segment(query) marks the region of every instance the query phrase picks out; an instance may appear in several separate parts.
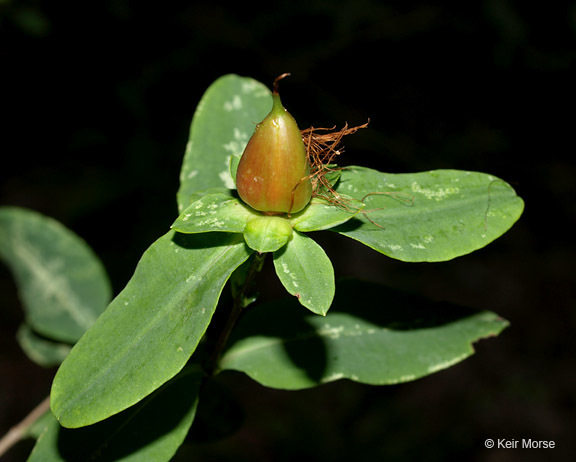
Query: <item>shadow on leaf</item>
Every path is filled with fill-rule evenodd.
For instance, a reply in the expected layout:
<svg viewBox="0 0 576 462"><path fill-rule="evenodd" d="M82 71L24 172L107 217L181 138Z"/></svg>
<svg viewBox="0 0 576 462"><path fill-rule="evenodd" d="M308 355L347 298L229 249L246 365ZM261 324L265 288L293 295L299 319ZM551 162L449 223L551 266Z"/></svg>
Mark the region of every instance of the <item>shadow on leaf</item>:
<svg viewBox="0 0 576 462"><path fill-rule="evenodd" d="M293 299L264 304L249 311L241 320L231 341L229 351L223 357L223 368L243 371L259 382L277 388L300 389L347 377L364 383L381 384L412 380L450 366L473 353L471 344L480 338L497 334L507 323L489 312L469 309L445 303L434 302L425 298L390 289L378 284L345 279L337 284L336 296L327 316L322 317L309 314Z"/></svg>
<svg viewBox="0 0 576 462"><path fill-rule="evenodd" d="M63 460L70 461L96 460L101 461L112 461L121 460L127 455L140 454L145 459L148 448L158 443L160 447L152 450L170 453L175 451L180 443L176 442L173 448L164 446L179 426L183 425L183 439L193 418L201 376L198 372L190 372L185 370L141 402L120 413L94 425L77 429L60 428L58 438L58 450Z"/></svg>

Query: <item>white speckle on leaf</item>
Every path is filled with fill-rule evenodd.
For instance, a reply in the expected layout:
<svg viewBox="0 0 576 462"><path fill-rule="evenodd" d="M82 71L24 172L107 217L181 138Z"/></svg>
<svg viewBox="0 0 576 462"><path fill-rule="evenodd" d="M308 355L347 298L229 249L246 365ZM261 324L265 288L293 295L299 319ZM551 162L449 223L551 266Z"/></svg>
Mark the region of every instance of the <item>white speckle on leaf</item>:
<svg viewBox="0 0 576 462"><path fill-rule="evenodd" d="M191 179L195 177L198 173L198 170L191 170L187 175L187 179Z"/></svg>
<svg viewBox="0 0 576 462"><path fill-rule="evenodd" d="M228 152L238 157L242 155L247 143L244 141L232 140L226 143L221 146ZM230 161L230 156L226 160L226 165L229 165Z"/></svg>
<svg viewBox="0 0 576 462"><path fill-rule="evenodd" d="M387 246L389 247L388 248L393 251L402 251L403 249L404 248L400 245L396 244L391 244Z"/></svg>
<svg viewBox="0 0 576 462"><path fill-rule="evenodd" d="M225 222L217 219L218 218L208 218L198 223L198 226L208 226L218 228L222 228L220 227L224 226Z"/></svg>
<svg viewBox="0 0 576 462"><path fill-rule="evenodd" d="M253 94L251 95L258 98L263 97L268 97L270 94L268 90L260 85L259 83L254 80L248 80L243 82L241 86L243 93L248 94Z"/></svg>
<svg viewBox="0 0 576 462"><path fill-rule="evenodd" d="M318 332L323 336L326 336L332 339L336 339L340 337L344 332L344 326L332 327L331 325L327 324Z"/></svg>
<svg viewBox="0 0 576 462"><path fill-rule="evenodd" d="M283 272L290 277L291 281L292 284L294 288L298 288L299 286L298 282L297 281L297 276L292 272L290 270L288 266L285 262L282 262L281 264ZM308 302L310 301L305 301Z"/></svg>
<svg viewBox="0 0 576 462"><path fill-rule="evenodd" d="M346 376L342 373L333 373L325 377L320 381L324 382L328 382L338 380L343 378Z"/></svg>
<svg viewBox="0 0 576 462"><path fill-rule="evenodd" d="M219 173L219 177L224 184L226 188L231 189L235 189L236 186L234 181L229 171L230 170L225 170Z"/></svg>
<svg viewBox="0 0 576 462"><path fill-rule="evenodd" d="M410 243L410 246L414 249L425 249L425 246L420 243L416 244L412 243Z"/></svg>
<svg viewBox="0 0 576 462"><path fill-rule="evenodd" d="M434 238L434 236L432 235L427 235L423 237L423 241L426 243L430 243L433 242Z"/></svg>
<svg viewBox="0 0 576 462"><path fill-rule="evenodd" d="M414 193L418 193L424 195L427 199L431 200L440 201L445 199L449 196L460 192L460 189L457 187L450 187L433 189L429 188L423 188L416 182L412 182L411 188Z"/></svg>
<svg viewBox="0 0 576 462"><path fill-rule="evenodd" d="M237 128L234 128L233 133L234 139L237 140L243 141L247 141L248 139L249 138L247 133L242 131Z"/></svg>
<svg viewBox="0 0 576 462"><path fill-rule="evenodd" d="M230 112L234 110L238 110L242 108L242 100L240 96L235 94L231 101L229 101L225 102L223 107L225 111Z"/></svg>
<svg viewBox="0 0 576 462"><path fill-rule="evenodd" d="M433 373L447 368L461 361L470 355L464 354L448 360L447 361L436 364L428 368L428 373Z"/></svg>

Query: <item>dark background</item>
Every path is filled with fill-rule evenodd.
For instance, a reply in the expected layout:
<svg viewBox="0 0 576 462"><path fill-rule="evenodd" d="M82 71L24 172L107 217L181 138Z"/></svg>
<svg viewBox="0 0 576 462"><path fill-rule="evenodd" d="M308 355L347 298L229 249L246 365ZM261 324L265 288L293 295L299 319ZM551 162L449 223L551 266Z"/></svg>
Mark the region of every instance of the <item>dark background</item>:
<svg viewBox="0 0 576 462"><path fill-rule="evenodd" d="M286 392L265 389L239 374L227 374L219 380L230 387L246 411L245 423L234 436L212 443L196 443L179 453L183 461L284 461L308 454L315 460L444 460L513 461L568 460L576 454L574 269L575 131L576 1L561 0L546 4L516 0L444 1L278 1L265 4L169 1L148 3L123 0L85 2L34 0L1 0L0 5L0 112L4 118L0 130L0 204L28 207L54 217L83 237L101 255L117 293L130 277L141 253L168 228L176 215L175 194L191 116L204 90L219 76L229 73L251 76L269 85L279 73L291 72L293 76L282 83L282 100L302 127L370 123L370 127L347 139L342 164L360 164L393 173L449 168L484 171L508 180L527 203L524 215L508 234L476 253L440 264L409 264L391 260L345 238L321 233L319 239L336 266L337 276L356 276L471 307L494 310L512 323L499 338L477 343L477 354L459 365L412 383L378 388L342 381L308 391ZM23 316L10 272L0 265L0 434L4 434L46 395L55 370L44 370L27 360L13 338ZM484 449L485 438L530 438L556 441L557 449L545 451ZM24 460L31 446L23 443L2 460Z"/></svg>

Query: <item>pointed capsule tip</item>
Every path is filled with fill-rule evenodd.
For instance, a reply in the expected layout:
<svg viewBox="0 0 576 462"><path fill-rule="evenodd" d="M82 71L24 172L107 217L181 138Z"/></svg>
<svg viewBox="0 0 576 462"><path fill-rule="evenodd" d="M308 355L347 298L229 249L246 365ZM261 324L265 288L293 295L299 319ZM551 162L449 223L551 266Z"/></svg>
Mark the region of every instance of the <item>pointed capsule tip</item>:
<svg viewBox="0 0 576 462"><path fill-rule="evenodd" d="M274 94L278 94L278 89L279 81L291 75L290 73L284 73L274 79L273 88L273 92Z"/></svg>

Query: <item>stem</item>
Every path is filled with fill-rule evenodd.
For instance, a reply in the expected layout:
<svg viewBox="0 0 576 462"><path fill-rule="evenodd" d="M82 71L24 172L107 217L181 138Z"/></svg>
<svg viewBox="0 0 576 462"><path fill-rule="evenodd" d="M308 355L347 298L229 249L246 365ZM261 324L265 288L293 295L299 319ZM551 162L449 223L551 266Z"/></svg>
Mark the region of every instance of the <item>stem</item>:
<svg viewBox="0 0 576 462"><path fill-rule="evenodd" d="M8 451L13 446L21 440L30 426L49 409L49 395L39 404L19 423L10 429L0 440L0 457Z"/></svg>
<svg viewBox="0 0 576 462"><path fill-rule="evenodd" d="M266 254L264 253L255 253L254 258L249 268L245 279L240 289L235 295L230 313L215 345L214 349L205 364L205 370L210 375L214 375L218 369L218 363L223 353L231 333L242 312L245 307L243 301L247 293L250 289L256 275L262 268Z"/></svg>

